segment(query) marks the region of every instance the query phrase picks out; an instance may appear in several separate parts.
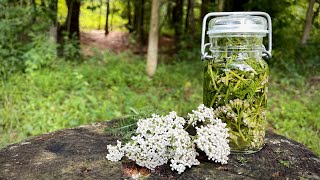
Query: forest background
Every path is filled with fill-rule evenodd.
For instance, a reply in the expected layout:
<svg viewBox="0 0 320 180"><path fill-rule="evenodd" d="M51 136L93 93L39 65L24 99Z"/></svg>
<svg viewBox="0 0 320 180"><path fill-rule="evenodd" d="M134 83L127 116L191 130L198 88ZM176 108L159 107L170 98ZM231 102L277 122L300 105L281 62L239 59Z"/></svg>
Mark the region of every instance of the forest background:
<svg viewBox="0 0 320 180"><path fill-rule="evenodd" d="M271 14L273 30L273 58L267 59L270 69L267 116L269 129L304 144L320 156L320 20L319 16L320 4L319 0L280 0L271 2L266 0L112 0L0 0L0 148L28 137L65 128L96 122L100 122L128 115L136 111L145 111L152 109L160 113L166 113L173 110L183 116L202 103L203 64L200 57L200 42L202 18L207 12L230 11L263 11ZM153 15L151 8L157 1L159 5L159 47L153 68L155 72L146 72L148 48L148 39L157 37L152 35L148 36Z"/></svg>

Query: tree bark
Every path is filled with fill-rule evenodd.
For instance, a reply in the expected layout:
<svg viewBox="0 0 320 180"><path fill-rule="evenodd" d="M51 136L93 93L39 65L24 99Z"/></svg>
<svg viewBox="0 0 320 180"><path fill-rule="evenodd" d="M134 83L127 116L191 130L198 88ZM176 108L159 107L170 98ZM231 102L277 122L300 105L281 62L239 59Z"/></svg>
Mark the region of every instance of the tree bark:
<svg viewBox="0 0 320 180"><path fill-rule="evenodd" d="M58 6L58 0L50 0L48 5L49 11L49 16L52 22L52 23L56 25L57 23Z"/></svg>
<svg viewBox="0 0 320 180"><path fill-rule="evenodd" d="M99 7L100 5L99 10L99 19L98 28L100 31L101 25L101 21L102 11L102 7L103 3L102 0L99 0Z"/></svg>
<svg viewBox="0 0 320 180"><path fill-rule="evenodd" d="M175 33L175 39L176 49L179 50L180 48L180 41L183 30L182 32L183 27L182 29L183 8L183 0L175 0L176 3L173 9L173 19L172 17Z"/></svg>
<svg viewBox="0 0 320 180"><path fill-rule="evenodd" d="M58 56L62 57L64 54L64 45L65 41L64 40L64 36L63 32L66 32L67 34L68 39L72 39L76 41L75 42L74 44L76 49L80 50L80 32L79 25L80 5L80 0L66 0L66 2L68 10L68 14L66 20L62 26L60 28L58 25L58 42L60 45L60 47L58 49Z"/></svg>
<svg viewBox="0 0 320 180"><path fill-rule="evenodd" d="M217 11L220 12L224 11L225 4L225 0L216 0L218 1L217 4Z"/></svg>
<svg viewBox="0 0 320 180"><path fill-rule="evenodd" d="M149 77L153 77L156 71L158 54L158 46L159 26L160 6L160 1L162 0L152 0L152 8L151 13L150 26L148 43L147 62L146 71Z"/></svg>
<svg viewBox="0 0 320 180"><path fill-rule="evenodd" d="M127 0L127 15L128 21L127 28L131 34L132 31L133 32L132 18L131 11L131 0Z"/></svg>
<svg viewBox="0 0 320 180"><path fill-rule="evenodd" d="M139 11L140 13L139 8L140 0L135 0L134 3L134 12L133 31L134 31L136 32L138 28L138 23L139 25L138 21L140 16Z"/></svg>
<svg viewBox="0 0 320 180"><path fill-rule="evenodd" d="M142 55L143 54L144 36L144 27L143 29L144 23L144 8L145 0L136 0L134 6L134 27L133 31L135 31L138 42L139 49L139 53Z"/></svg>
<svg viewBox="0 0 320 180"><path fill-rule="evenodd" d="M36 22L37 10L36 4L35 0L30 0L30 3L32 7L32 21L31 19L32 24Z"/></svg>
<svg viewBox="0 0 320 180"><path fill-rule="evenodd" d="M226 12L235 11L245 11L246 9L245 10L245 5L250 1L248 0L235 0L237 1L233 0L217 0L217 11L221 12L226 11Z"/></svg>
<svg viewBox="0 0 320 180"><path fill-rule="evenodd" d="M320 8L320 0L318 0L317 3L319 4L317 9L313 16L312 23L313 24L315 19L319 16Z"/></svg>
<svg viewBox="0 0 320 180"><path fill-rule="evenodd" d="M58 0L50 0L48 4L48 8L45 9L48 9L49 18L50 18L52 25L50 27L50 36L53 41L56 42L58 41L58 36L57 38L58 32L58 23L57 19L58 7ZM44 1L41 2L42 6L46 6L45 5Z"/></svg>
<svg viewBox="0 0 320 180"><path fill-rule="evenodd" d="M109 25L108 27L109 23L109 19L110 9L110 4L109 0L106 0L106 7L107 7L106 11L106 15L105 30L105 35L108 35L109 33Z"/></svg>
<svg viewBox="0 0 320 180"><path fill-rule="evenodd" d="M186 17L185 32L189 34L187 35L190 35L190 40L192 41L194 39L195 33L195 27L194 22L195 24L194 11L194 0L188 0L187 13Z"/></svg>
<svg viewBox="0 0 320 180"><path fill-rule="evenodd" d="M307 10L305 22L303 34L301 41L301 42L302 45L306 44L306 43L310 36L310 32L312 27L312 22L314 14L313 9L315 2L315 0L309 0L308 10Z"/></svg>
<svg viewBox="0 0 320 180"><path fill-rule="evenodd" d="M80 11L80 0L67 0L68 14L67 19L65 23L67 30L69 38L73 38L80 39L79 19Z"/></svg>
<svg viewBox="0 0 320 180"><path fill-rule="evenodd" d="M141 0L141 6L140 11L141 17L140 15L139 31L139 39L141 44L140 49L141 54L142 54L142 50L144 43L145 45L144 40L144 17L145 7L144 9L145 0Z"/></svg>
<svg viewBox="0 0 320 180"><path fill-rule="evenodd" d="M202 20L204 17L208 12L209 0L202 0L201 3L201 23L202 21Z"/></svg>
<svg viewBox="0 0 320 180"><path fill-rule="evenodd" d="M296 50L296 64L303 64L303 61L302 52L306 43L310 36L310 32L312 27L313 19L315 15L314 11L313 13L313 8L316 1L314 0L309 0L308 8L306 13L306 17L304 27L303 33L300 44L300 48L299 46Z"/></svg>

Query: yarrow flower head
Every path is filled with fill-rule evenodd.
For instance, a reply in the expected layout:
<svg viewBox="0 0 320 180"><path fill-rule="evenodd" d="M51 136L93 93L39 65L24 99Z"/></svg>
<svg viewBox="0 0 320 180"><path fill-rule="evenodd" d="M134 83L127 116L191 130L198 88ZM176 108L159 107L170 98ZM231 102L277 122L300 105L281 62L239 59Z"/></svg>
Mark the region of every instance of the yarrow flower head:
<svg viewBox="0 0 320 180"><path fill-rule="evenodd" d="M124 155L124 151L122 147L121 146L121 142L117 140L117 144L116 146L108 145L107 144L107 148L109 152L109 154L105 157L109 160L115 162L121 160Z"/></svg>
<svg viewBox="0 0 320 180"><path fill-rule="evenodd" d="M186 168L195 165L199 165L200 163L196 158L198 154L195 147L196 146L207 154L208 158L216 162L227 163L228 157L227 157L230 153L230 149L228 145L228 130L225 128L226 124L222 123L220 119L216 118L212 108L208 108L201 104L196 111L188 115L190 119L187 124L185 119L177 115L174 111L165 116L161 116L154 114L149 118L144 119L140 119L137 123L136 135L131 137L131 140L122 147L120 141L118 141L116 146L107 145L109 153L106 157L108 160L115 161L119 161L124 155L128 158L134 161L139 165L152 170L159 166L169 162L172 170L176 170L179 174L185 171ZM192 138L184 128L185 124L196 126L199 121L203 125L200 127L196 127L197 133L196 137Z"/></svg>
<svg viewBox="0 0 320 180"><path fill-rule="evenodd" d="M172 143L171 150L173 155L171 158L171 163L170 165L172 170L176 170L179 174L185 171L186 167L190 167L189 168L193 165L198 165L201 163L195 158L198 154L195 149L195 145L192 140L188 133L188 132L183 129L176 129L178 130L172 132Z"/></svg>
<svg viewBox="0 0 320 180"><path fill-rule="evenodd" d="M189 114L190 119L189 124L196 125L198 121L203 123L199 127L195 127L197 132L196 137L194 141L199 149L205 152L209 160L214 160L212 161L223 163L221 164L226 164L228 159L228 155L230 154L230 148L228 144L228 136L229 138L228 130L225 123L223 123L221 119L217 118L214 112L213 108L208 108L201 103L197 111L193 110L193 114Z"/></svg>
<svg viewBox="0 0 320 180"><path fill-rule="evenodd" d="M165 164L171 159L171 168L181 173L188 167L199 164L199 162L196 158L197 154L194 143L192 141L188 133L183 129L186 122L184 118L177 116L176 112L170 112L168 115L164 116L153 114L151 118L141 119L137 122L138 127L136 130L136 136L131 137L131 141L125 144L123 148L108 145L109 154L107 156L108 159L113 161L121 159L119 153L123 150L127 157L135 162L139 165L152 170L158 166Z"/></svg>
<svg viewBox="0 0 320 180"><path fill-rule="evenodd" d="M189 114L191 113L188 114L189 119L188 124L191 124L194 128L199 122L206 123L204 124L213 123L210 121L214 120L213 121L215 120L215 115L213 109L214 108L208 108L203 104L202 104L196 109L198 110L192 110L193 113Z"/></svg>
<svg viewBox="0 0 320 180"><path fill-rule="evenodd" d="M226 127L225 129L226 124L224 123L218 123L214 125L213 124L205 125L207 126L196 127L197 131L197 138L195 139L195 143L196 143L198 148L205 152L205 153L208 157L208 159L222 164L226 164L228 159L228 155L230 154L230 148L228 144L228 140L227 138L229 137Z"/></svg>
<svg viewBox="0 0 320 180"><path fill-rule="evenodd" d="M221 119L217 118L217 117L213 108L209 108L207 107L203 104L201 104L198 108L197 110L193 110L192 112L194 113L190 114L190 112L188 115L189 119L188 124L190 124L195 127L196 125L197 127L200 123L198 122L201 122L201 125L214 124L220 124L222 123Z"/></svg>

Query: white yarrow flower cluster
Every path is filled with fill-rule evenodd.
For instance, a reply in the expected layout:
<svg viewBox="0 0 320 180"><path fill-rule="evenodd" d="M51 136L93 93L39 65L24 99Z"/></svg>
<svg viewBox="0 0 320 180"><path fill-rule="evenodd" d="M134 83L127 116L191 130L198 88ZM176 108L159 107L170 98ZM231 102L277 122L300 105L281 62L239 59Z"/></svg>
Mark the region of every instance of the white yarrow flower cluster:
<svg viewBox="0 0 320 180"><path fill-rule="evenodd" d="M193 113L191 114L189 113L188 115L189 119L188 124L190 124L194 127L200 122L204 122L213 120L215 116L214 111L213 113L213 108L208 108L203 104L202 104L196 109L198 110L192 110Z"/></svg>
<svg viewBox="0 0 320 180"><path fill-rule="evenodd" d="M152 170L159 166L169 162L172 170L176 170L179 174L185 171L186 168L195 165L199 165L200 163L196 158L198 154L195 147L196 146L207 154L208 158L216 162L219 162L223 164L227 163L228 157L230 150L228 143L228 130L225 128L226 124L222 123L220 119L215 118L212 108L207 108L202 103L193 114L188 114L190 121L189 119L188 124L184 118L177 116L176 112L171 112L165 116L161 116L153 114L151 118L141 119L137 122L136 136L132 137L130 142L121 147L121 142L118 140L116 146L107 145L109 153L106 157L108 160L115 161L119 161L124 155L135 162L139 165ZM196 127L197 133L196 138L192 138L184 128L185 124L196 126L200 121L202 126Z"/></svg>
<svg viewBox="0 0 320 180"><path fill-rule="evenodd" d="M226 124L222 123L219 123L215 125L211 124L205 126L201 126L200 128L196 127L197 131L197 138L195 139L195 143L196 143L198 148L205 152L205 153L208 157L209 160L223 164L227 164L228 158L229 153L230 155L230 148L228 144L228 140L227 139L229 136L225 127Z"/></svg>
<svg viewBox="0 0 320 180"><path fill-rule="evenodd" d="M138 165L146 167L152 170L156 167L164 164L168 162L172 155L172 152L169 151L169 147L171 146L171 141L173 133L175 129L183 128L184 120L183 118L177 116L175 112L171 112L168 116L161 116L153 114L151 118L143 119L139 120L137 124L138 126L136 132L138 135L132 137L132 141L126 144L124 148L126 149L126 156L130 159L135 161Z"/></svg>
<svg viewBox="0 0 320 180"><path fill-rule="evenodd" d="M115 162L121 160L124 155L124 152L122 147L121 146L121 142L117 140L117 144L116 146L108 145L107 144L107 148L109 152L109 154L105 157L109 160Z"/></svg>
<svg viewBox="0 0 320 180"><path fill-rule="evenodd" d="M230 148L228 144L228 136L229 138L228 130L225 123L223 123L220 118L216 118L213 108L208 108L202 104L198 108L198 110L193 110L193 114L189 114L189 124L195 125L199 122L203 123L200 127L196 127L197 136L194 141L199 149L205 152L209 160L214 160L212 161L223 163L221 164L226 164L228 159L228 155L230 154Z"/></svg>
<svg viewBox="0 0 320 180"><path fill-rule="evenodd" d="M172 170L176 170L180 174L185 171L186 167L190 167L189 168L193 165L198 165L201 163L195 158L198 154L195 149L195 145L192 141L190 136L189 136L188 132L183 129L179 129L173 132L172 148L173 154L170 165Z"/></svg>

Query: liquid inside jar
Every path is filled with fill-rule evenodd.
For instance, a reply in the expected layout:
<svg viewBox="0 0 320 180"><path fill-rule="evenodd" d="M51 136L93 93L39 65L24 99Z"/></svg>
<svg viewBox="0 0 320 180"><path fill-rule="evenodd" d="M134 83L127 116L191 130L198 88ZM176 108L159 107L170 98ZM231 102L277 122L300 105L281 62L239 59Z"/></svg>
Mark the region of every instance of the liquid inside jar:
<svg viewBox="0 0 320 180"><path fill-rule="evenodd" d="M214 108L216 116L226 123L229 130L230 138L230 145L232 153L252 153L258 151L263 147L265 134L267 98L267 86L269 71L267 63L262 58L262 51L261 47L262 41L262 37L245 37L227 37L211 38L211 50L213 59L206 61L204 69L204 84L203 101L206 106Z"/></svg>

